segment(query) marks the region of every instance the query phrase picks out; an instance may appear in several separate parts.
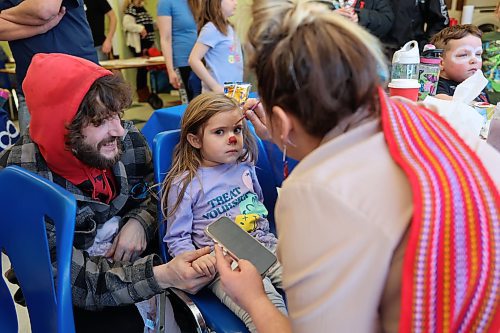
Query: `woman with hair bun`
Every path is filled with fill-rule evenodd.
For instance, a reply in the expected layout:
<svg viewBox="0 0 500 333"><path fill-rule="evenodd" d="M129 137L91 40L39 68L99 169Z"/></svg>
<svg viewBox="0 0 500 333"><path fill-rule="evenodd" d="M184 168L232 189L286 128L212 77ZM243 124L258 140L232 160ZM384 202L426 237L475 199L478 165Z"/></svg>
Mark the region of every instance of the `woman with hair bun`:
<svg viewBox="0 0 500 333"><path fill-rule="evenodd" d="M500 245L499 153L475 137L461 137L438 115L408 100L388 98L384 90L387 71L378 41L366 31L338 15L332 15L327 2L304 0L254 0L252 8L253 22L248 34L250 66L256 73L261 104L247 114L261 137L271 138L287 155L300 161L283 185L275 210L279 241L278 252L283 268L283 284L287 297L289 319L281 315L265 298L258 273L248 261L239 260L239 269L231 272L228 258L216 246L217 266L225 291L250 314L259 332L471 332L498 332L500 327L499 305Z"/></svg>

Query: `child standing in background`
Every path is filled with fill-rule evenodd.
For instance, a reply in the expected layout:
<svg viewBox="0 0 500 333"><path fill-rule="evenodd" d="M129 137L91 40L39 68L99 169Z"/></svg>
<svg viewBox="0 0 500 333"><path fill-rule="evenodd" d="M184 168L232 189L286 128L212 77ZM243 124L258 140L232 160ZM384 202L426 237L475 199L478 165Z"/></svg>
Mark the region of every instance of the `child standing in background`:
<svg viewBox="0 0 500 333"><path fill-rule="evenodd" d="M243 81L243 59L240 42L231 24L228 19L233 15L236 9L237 0L206 0L199 19L198 24L199 35L189 57L189 64L194 72L202 80L202 91L212 91L222 93L224 82L239 82ZM201 62L204 58L206 66Z"/></svg>
<svg viewBox="0 0 500 333"><path fill-rule="evenodd" d="M257 152L255 140L246 123L241 117L242 113L236 101L222 94L212 93L203 93L190 102L182 120L180 141L175 148L171 170L165 178L163 191L162 206L166 216L167 226L164 240L167 244L170 255L177 256L188 250L213 245L213 241L204 233L205 226L223 216L228 217L249 233L275 254L277 242L275 235L270 232L266 209L262 202L262 191L256 176L254 164ZM280 311L286 314L287 310L282 296L276 291L275 286L281 287L281 266L278 262L271 268L263 280L267 296ZM244 322L251 332L256 332L255 327L248 314L232 301L222 290L220 281L217 277L209 286L213 293ZM191 265L200 274L216 277L215 256L209 254L195 260Z"/></svg>
<svg viewBox="0 0 500 333"><path fill-rule="evenodd" d="M144 0L125 0L123 4L123 9L124 13L123 20L123 28L126 33L126 44L135 57L140 57L150 48L154 45L155 39L155 25L152 16L149 14L144 6ZM137 93L139 102L147 102L150 95L150 93L147 82L147 69L143 67L137 69L136 84Z"/></svg>
<svg viewBox="0 0 500 333"><path fill-rule="evenodd" d="M462 82L473 75L477 70L481 70L482 64L482 55L483 51L481 38L482 34L481 30L475 26L470 24L458 25L445 28L431 38L431 42L437 49L443 49L440 76L438 84L436 97L451 100L457 86ZM489 98L485 89L476 97L475 101L489 103Z"/></svg>

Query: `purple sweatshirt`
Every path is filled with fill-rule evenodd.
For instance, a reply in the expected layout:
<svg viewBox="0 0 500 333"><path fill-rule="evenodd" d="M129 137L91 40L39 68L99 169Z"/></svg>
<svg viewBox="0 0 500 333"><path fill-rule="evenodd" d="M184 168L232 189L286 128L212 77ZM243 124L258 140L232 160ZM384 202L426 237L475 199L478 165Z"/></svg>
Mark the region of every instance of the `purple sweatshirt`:
<svg viewBox="0 0 500 333"><path fill-rule="evenodd" d="M175 256L186 251L207 246L213 246L213 242L204 232L205 227L212 222L223 216L227 216L238 224L268 248L275 246L277 242L276 237L269 230L269 223L266 217L268 212L262 202L262 191L257 179L254 166L248 163L240 163L238 164L224 164L213 167L200 167L194 179L188 186L180 204L174 215L167 219L167 230L163 240L167 243L170 255ZM173 207L176 201L180 183L180 179L175 181L169 192L168 199L168 207Z"/></svg>

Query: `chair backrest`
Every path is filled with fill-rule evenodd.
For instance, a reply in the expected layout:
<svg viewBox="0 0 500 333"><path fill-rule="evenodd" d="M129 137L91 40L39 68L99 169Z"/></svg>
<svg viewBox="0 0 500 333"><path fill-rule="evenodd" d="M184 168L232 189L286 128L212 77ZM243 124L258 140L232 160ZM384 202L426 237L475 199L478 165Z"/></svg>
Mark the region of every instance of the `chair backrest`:
<svg viewBox="0 0 500 333"><path fill-rule="evenodd" d="M163 245L163 237L165 233L165 228L163 214L161 208L161 187L164 179L170 168L172 161L173 153L175 146L179 141L180 134L180 130L171 130L158 133L153 140L153 161L155 181L159 186L158 193L160 196L160 200L158 200L158 217L159 221L160 253L164 261L168 261L169 256L165 246Z"/></svg>
<svg viewBox="0 0 500 333"><path fill-rule="evenodd" d="M43 178L17 166L10 166L0 171L0 247L9 258L26 301L30 319L32 332L74 332L74 325L71 292L71 274L70 270L76 210L76 203L73 195L59 186ZM11 296L3 279L0 279L0 332L17 332L17 318ZM45 224L46 216L54 221L56 230L57 289L55 289Z"/></svg>
<svg viewBox="0 0 500 333"><path fill-rule="evenodd" d="M179 129L182 117L188 105L180 105L159 109L154 111L146 123L141 130L141 132L144 136L150 147L153 148L153 142L156 135L161 132L175 129Z"/></svg>

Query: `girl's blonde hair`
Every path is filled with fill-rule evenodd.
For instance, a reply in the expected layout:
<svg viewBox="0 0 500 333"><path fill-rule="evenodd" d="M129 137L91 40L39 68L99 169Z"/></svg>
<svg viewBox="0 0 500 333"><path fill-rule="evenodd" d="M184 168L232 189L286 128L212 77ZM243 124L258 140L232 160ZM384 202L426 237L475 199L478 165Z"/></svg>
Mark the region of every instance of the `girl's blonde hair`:
<svg viewBox="0 0 500 333"><path fill-rule="evenodd" d="M201 30L206 23L212 22L215 26L222 34L227 35L228 33L228 27L230 24L229 20L225 18L222 11L221 4L222 0L205 0L200 11L200 14L197 20L198 35Z"/></svg>
<svg viewBox="0 0 500 333"><path fill-rule="evenodd" d="M134 0L124 0L122 6L122 12L125 13L125 12L129 6L133 3ZM144 4L146 1L144 0Z"/></svg>
<svg viewBox="0 0 500 333"><path fill-rule="evenodd" d="M328 8L329 1L296 0L254 0L252 7L253 21L248 32L249 47L247 51L250 67L257 75L259 94L266 109L269 113L274 105L279 106L300 120L308 134L321 138L332 129L343 119L348 117L361 108L365 108L371 112L370 116L375 116L379 110L377 94L377 90L387 76L386 60L380 48L378 40L357 24L348 21Z"/></svg>
<svg viewBox="0 0 500 333"><path fill-rule="evenodd" d="M187 140L188 134L193 134L202 137L207 121L218 113L232 111L239 108L238 103L233 99L219 93L208 92L195 97L189 104L183 116L181 123L181 128L180 139L174 150L171 168L167 174L163 183L162 190L162 210L164 215L168 217L172 215L177 210L188 185L194 178L198 169L201 165L202 157L199 149L194 148ZM245 119L242 122L242 129L244 153L238 158L238 162L247 161L254 163L257 158L257 147L255 139L248 126ZM180 189L175 203L173 207L167 207L167 201L170 190L174 182L180 182Z"/></svg>

